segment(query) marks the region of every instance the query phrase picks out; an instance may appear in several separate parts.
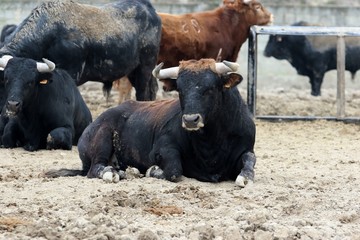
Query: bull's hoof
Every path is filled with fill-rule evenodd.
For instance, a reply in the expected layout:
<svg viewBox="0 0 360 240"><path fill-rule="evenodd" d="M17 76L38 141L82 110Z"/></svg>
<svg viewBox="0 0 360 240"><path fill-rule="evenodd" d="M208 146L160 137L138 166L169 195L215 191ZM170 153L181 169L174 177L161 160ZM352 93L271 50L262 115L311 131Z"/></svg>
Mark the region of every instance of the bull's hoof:
<svg viewBox="0 0 360 240"><path fill-rule="evenodd" d="M105 182L110 183L118 183L120 181L120 177L118 173L110 166L106 166L102 171L100 175L100 179L101 177Z"/></svg>
<svg viewBox="0 0 360 240"><path fill-rule="evenodd" d="M143 173L142 175L139 170L136 168L132 167L128 167L125 172L125 178L128 179L132 179L139 178L143 177Z"/></svg>
<svg viewBox="0 0 360 240"><path fill-rule="evenodd" d="M56 135L58 133L55 131L53 131L53 134L55 134L58 138L55 137L50 134L48 134L47 138L46 149L49 150L56 149L71 150L72 148L72 146L71 141L65 141L64 139L60 138L59 137L59 136L62 137L60 134Z"/></svg>
<svg viewBox="0 0 360 240"><path fill-rule="evenodd" d="M321 96L321 95L320 91L316 91L315 93L315 91L311 91L311 95L316 97Z"/></svg>
<svg viewBox="0 0 360 240"><path fill-rule="evenodd" d="M154 165L155 166L151 166L146 172L145 176L148 177L152 177L156 178L163 179L166 177L164 177L164 173L162 169L158 166Z"/></svg>
<svg viewBox="0 0 360 240"><path fill-rule="evenodd" d="M25 144L23 148L27 151L32 151L30 152L35 151L38 149L38 148L32 145L28 144L26 144L26 146Z"/></svg>
<svg viewBox="0 0 360 240"><path fill-rule="evenodd" d="M118 172L120 179L126 179L126 175L125 171L121 170L118 171Z"/></svg>
<svg viewBox="0 0 360 240"><path fill-rule="evenodd" d="M238 176L235 181L235 185L236 185L243 188L248 185L254 184L253 183L253 181L246 177L239 175Z"/></svg>

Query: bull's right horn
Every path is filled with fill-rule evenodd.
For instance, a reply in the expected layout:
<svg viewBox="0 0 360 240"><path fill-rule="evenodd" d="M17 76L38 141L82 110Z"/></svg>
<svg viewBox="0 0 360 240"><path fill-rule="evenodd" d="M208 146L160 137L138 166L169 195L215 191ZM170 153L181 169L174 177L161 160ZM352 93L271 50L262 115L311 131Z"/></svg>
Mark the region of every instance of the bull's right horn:
<svg viewBox="0 0 360 240"><path fill-rule="evenodd" d="M219 74L224 74L230 72L237 72L240 66L237 63L233 62L225 61L224 59L224 61L219 63L215 63L216 72Z"/></svg>
<svg viewBox="0 0 360 240"><path fill-rule="evenodd" d="M8 62L12 57L13 59L13 56L9 55L3 55L0 59L0 68L4 69L6 66Z"/></svg>
<svg viewBox="0 0 360 240"><path fill-rule="evenodd" d="M168 78L172 79L176 79L178 76L179 67L174 67L163 69L160 68L165 64L162 62L155 67L152 72L153 76L158 79L168 79Z"/></svg>
<svg viewBox="0 0 360 240"><path fill-rule="evenodd" d="M40 72L50 72L54 70L55 68L55 63L54 63L51 61L47 59L43 58L44 63L38 62L37 63L37 70Z"/></svg>

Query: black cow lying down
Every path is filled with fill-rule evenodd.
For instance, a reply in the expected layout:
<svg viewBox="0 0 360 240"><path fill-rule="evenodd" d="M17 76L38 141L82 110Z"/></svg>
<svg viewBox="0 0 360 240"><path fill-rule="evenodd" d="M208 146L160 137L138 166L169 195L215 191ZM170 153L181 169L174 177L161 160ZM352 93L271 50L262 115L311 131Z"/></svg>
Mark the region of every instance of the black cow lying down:
<svg viewBox="0 0 360 240"><path fill-rule="evenodd" d="M242 76L236 73L238 65L230 62L217 63L211 59L204 59L197 61L193 60L180 62L180 67L160 70L161 64L152 73L160 79L174 79L165 81L167 89L176 89L179 93L179 99L164 100L151 102L144 102L128 101L101 114L93 123L88 126L79 140L78 149L83 166L83 170L73 170L65 169L48 171L46 175L50 177L82 175L86 175L90 178L101 178L107 181L117 182L120 178L117 171L112 164L112 157L115 153L117 164L123 170L129 166L137 168L148 176L175 181L182 175L203 181L216 182L226 180L236 180L237 185L243 186L254 179L254 167L256 160L254 153L255 131L255 126L247 107L242 99L236 86L242 80Z"/></svg>
<svg viewBox="0 0 360 240"><path fill-rule="evenodd" d="M71 149L76 144L84 129L91 123L92 119L91 114L78 90L74 81L67 72L59 69L55 69L55 64L44 58L45 63L41 63L34 60L9 56L5 55L0 60L0 67L4 68L4 73L6 98L3 109L1 113L0 128L0 143L5 147L11 148L19 146L23 146L27 150L32 151L45 148L50 149Z"/></svg>
<svg viewBox="0 0 360 240"><path fill-rule="evenodd" d="M337 37L311 36L302 36L280 35L271 35L265 48L264 55L267 57L273 57L282 60L288 60L291 65L296 69L298 74L309 77L311 86L311 95L317 96L321 95L321 86L326 72L337 68L337 51L336 47L337 41ZM345 37L346 49L345 69L351 72L353 80L354 79L356 71L360 69L360 38L354 37ZM302 21L295 23L291 26L313 26L318 24L312 24Z"/></svg>

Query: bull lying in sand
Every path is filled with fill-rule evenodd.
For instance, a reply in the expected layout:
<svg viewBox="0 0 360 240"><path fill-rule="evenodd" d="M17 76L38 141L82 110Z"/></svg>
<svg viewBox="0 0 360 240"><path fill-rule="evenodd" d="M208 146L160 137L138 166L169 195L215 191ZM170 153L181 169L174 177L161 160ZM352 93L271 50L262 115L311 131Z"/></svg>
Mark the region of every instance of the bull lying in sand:
<svg viewBox="0 0 360 240"><path fill-rule="evenodd" d="M67 72L61 69L55 68L55 64L48 60L44 59L45 62L37 62L31 59L14 57L5 54L0 60L0 68L4 68L3 72L5 81L5 91L4 106L1 112L0 127L0 144L8 148L12 148L22 146L29 151L34 151L40 149L65 149L70 150L77 142L82 133L92 120L91 114L73 80Z"/></svg>
<svg viewBox="0 0 360 240"><path fill-rule="evenodd" d="M193 60L181 62L179 67L160 70L161 64L153 72L158 79L173 79L163 82L168 89L176 89L179 93L179 99L145 102L128 101L103 113L91 124L87 127L79 140L78 149L83 166L82 170L67 170L49 171L46 175L50 177L81 175L91 178L101 178L107 181L118 182L119 178L118 170L112 164L112 156L115 155L119 167L124 170L129 166L135 167L148 176L175 181L182 175L203 181L216 182L227 180L236 180L237 185L244 186L254 179L254 167L256 160L254 153L255 131L255 126L247 107L242 99L236 85L242 81L242 76L237 73L238 64L229 62L216 63L214 59L204 59L197 61Z"/></svg>

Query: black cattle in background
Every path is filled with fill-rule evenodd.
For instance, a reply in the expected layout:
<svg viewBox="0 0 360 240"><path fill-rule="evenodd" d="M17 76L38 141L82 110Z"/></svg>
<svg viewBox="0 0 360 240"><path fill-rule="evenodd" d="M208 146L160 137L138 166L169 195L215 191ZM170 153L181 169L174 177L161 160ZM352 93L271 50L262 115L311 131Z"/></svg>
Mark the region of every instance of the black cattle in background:
<svg viewBox="0 0 360 240"><path fill-rule="evenodd" d="M281 35L271 35L265 48L264 55L267 57L273 57L280 60L287 60L296 69L298 74L309 77L311 86L311 95L317 96L321 95L321 86L326 72L337 68L337 48L336 50L337 41L337 37L313 36L303 36ZM351 72L352 76L352 79L354 79L356 71L360 69L360 38L354 37L345 37L346 49L345 69ZM312 24L302 21L291 25L294 26L313 26L316 24Z"/></svg>
<svg viewBox="0 0 360 240"><path fill-rule="evenodd" d="M138 102L130 100L101 114L94 122L87 127L79 140L78 149L83 166L83 170L76 170L62 169L49 171L46 175L50 177L81 175L86 175L91 178L101 178L108 181L116 182L120 179L117 171L112 164L112 156L115 155L121 170L129 166L138 168L140 172L150 176L175 181L182 175L203 181L216 182L227 180L235 180L237 185L243 186L254 179L254 167L256 159L254 154L255 126L251 115L236 86L242 79L241 75L236 72L239 65L231 63L217 63L212 59L205 59L197 61L182 61L180 67L160 70L155 68L154 73L160 80L165 79L166 89L176 89L179 93L179 99L175 99L150 102ZM172 80L168 78L178 78Z"/></svg>
<svg viewBox="0 0 360 240"><path fill-rule="evenodd" d="M46 1L34 9L27 18L22 21L11 36L0 50L0 56L7 55L28 58L38 61L46 58L54 62L58 68L66 70L75 81L78 86L88 81L95 81L104 83L104 91L108 93L114 80L126 75L136 90L136 100L152 100L156 98L157 80L150 74L156 64L159 47L161 31L161 20L148 0L122 0L99 7L77 3L73 1L58 1Z"/></svg>
<svg viewBox="0 0 360 240"><path fill-rule="evenodd" d="M45 59L46 63L41 63L31 59L14 57L8 56L4 56L0 61L0 67L4 67L4 75L6 94L6 100L1 114L0 127L0 142L2 146L9 148L23 146L27 151L32 151L40 149L64 149L69 150L76 144L84 129L91 123L92 119L91 114L82 97L74 81L66 71L59 69L54 69L55 65Z"/></svg>

